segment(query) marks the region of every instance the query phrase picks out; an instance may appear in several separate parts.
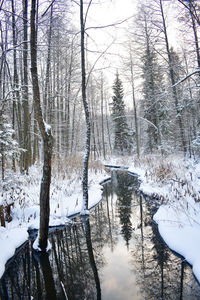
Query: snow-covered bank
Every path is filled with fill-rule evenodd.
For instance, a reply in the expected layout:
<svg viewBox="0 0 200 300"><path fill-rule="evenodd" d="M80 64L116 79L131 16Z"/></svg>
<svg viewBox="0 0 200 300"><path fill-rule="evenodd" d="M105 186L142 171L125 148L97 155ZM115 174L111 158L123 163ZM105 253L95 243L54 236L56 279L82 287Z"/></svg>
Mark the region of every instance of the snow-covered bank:
<svg viewBox="0 0 200 300"><path fill-rule="evenodd" d="M38 229L39 225L39 200L41 169L33 166L30 170L30 175L15 175L15 181L14 188L12 192L12 197L14 201L14 205L11 212L12 220L10 223L6 223L6 228L0 226L0 239L1 243L0 260L0 278L3 274L5 269L5 265L8 259L14 255L15 249L25 242L28 238L28 229ZM50 208L50 226L63 225L69 222L69 216L79 213L82 208L82 189L80 172L74 171L74 173L69 176L52 176ZM93 207L101 200L102 192L102 187L99 183L109 177L103 169L91 169L89 172L89 208ZM11 197L11 193L9 190L6 196L6 192L0 196L0 203L7 200Z"/></svg>
<svg viewBox="0 0 200 300"><path fill-rule="evenodd" d="M154 220L158 225L159 231L161 235L170 248L181 255L192 265L194 274L200 283L200 201L200 164L190 159L186 159L175 157L171 157L163 159L158 157L149 157L130 166L128 171L138 174L141 181L140 190L151 197L153 195L161 199L162 204L154 216Z"/></svg>

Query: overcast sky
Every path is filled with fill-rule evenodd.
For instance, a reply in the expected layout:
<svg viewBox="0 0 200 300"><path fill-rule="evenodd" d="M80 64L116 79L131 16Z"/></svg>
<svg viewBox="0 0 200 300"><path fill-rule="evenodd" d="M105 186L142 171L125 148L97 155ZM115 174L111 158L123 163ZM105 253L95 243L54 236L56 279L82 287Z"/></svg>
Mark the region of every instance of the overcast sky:
<svg viewBox="0 0 200 300"><path fill-rule="evenodd" d="M106 0L96 1L94 0L90 8L86 24L86 28L91 27L95 27L120 23L122 21L129 18L129 22L133 22L133 18L131 18L135 13L137 0ZM122 49L121 44L126 38L126 33L128 25L126 21L120 25L97 29L90 29L86 31L88 36L87 41L87 45L89 50L93 51L97 51L101 52L106 50L106 48L113 42L114 44L106 52L111 54L104 56L103 64L106 66L110 63L114 69L114 64L117 64L119 60L117 56ZM90 57L91 61L95 61L99 54L92 54L90 51L88 55ZM77 24L79 27L79 13L77 7ZM101 66L102 64L102 58L101 60ZM115 71L109 70L115 73ZM84 8L86 9L86 5Z"/></svg>
<svg viewBox="0 0 200 300"><path fill-rule="evenodd" d="M95 27L100 27L113 24L117 24L117 26L111 26L106 28L94 29L90 29L86 30L87 35L87 39L86 46L88 49L87 56L89 61L93 64L99 55L113 42L112 46L107 50L107 54L102 57L96 65L96 68L106 68L105 73L109 81L111 87L117 70L122 73L121 69L120 71L121 63L120 55L125 53L124 42L128 40L128 29L129 25L134 26L134 17L137 13L138 0L93 0L92 4L89 11L86 24L86 28ZM79 8L77 5L76 10L76 18L77 28L79 28ZM170 21L170 17L173 20L169 15L168 20L170 25L171 23L172 33L174 30L173 25ZM121 24L118 24L119 23L127 19L129 19L128 21ZM170 38L170 44L175 37L174 33L171 40ZM125 89L128 96L129 91ZM84 6L85 11L87 6ZM167 30L170 30L169 26ZM98 53L94 51L100 51ZM124 81L124 78L121 79Z"/></svg>

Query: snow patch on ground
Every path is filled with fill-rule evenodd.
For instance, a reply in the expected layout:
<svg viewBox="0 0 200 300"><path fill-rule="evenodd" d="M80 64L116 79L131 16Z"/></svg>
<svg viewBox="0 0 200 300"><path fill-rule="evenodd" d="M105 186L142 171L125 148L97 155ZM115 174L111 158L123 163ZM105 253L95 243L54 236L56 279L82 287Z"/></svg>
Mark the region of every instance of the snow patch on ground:
<svg viewBox="0 0 200 300"><path fill-rule="evenodd" d="M0 228L0 238L1 242L0 261L0 278L3 274L5 269L5 264L9 258L10 258L14 255L15 251L15 249L25 242L28 238L28 234L27 229L26 227L17 228L13 228L15 227L9 229L1 227Z"/></svg>

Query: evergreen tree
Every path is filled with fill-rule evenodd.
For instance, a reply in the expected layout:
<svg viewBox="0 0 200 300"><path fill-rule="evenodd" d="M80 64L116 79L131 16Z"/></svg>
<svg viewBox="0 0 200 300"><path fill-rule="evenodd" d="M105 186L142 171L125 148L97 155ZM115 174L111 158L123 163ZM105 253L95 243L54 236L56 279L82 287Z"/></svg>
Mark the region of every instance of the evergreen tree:
<svg viewBox="0 0 200 300"><path fill-rule="evenodd" d="M114 126L114 132L115 136L114 141L114 151L118 154L122 154L130 153L131 147L131 136L130 136L126 118L125 113L125 105L123 99L124 94L123 89L122 81L119 78L119 76L117 72L116 77L113 86L114 95L112 98L112 114Z"/></svg>
<svg viewBox="0 0 200 300"><path fill-rule="evenodd" d="M165 149L166 151L166 146L164 142L166 138L169 142L170 135L169 120L169 113L164 93L163 74L162 76L161 68L158 63L157 58L153 49L152 50L147 39L146 49L142 60L143 64L142 68L143 78L143 93L144 97L142 106L144 111L144 117L148 122L147 133L148 137L146 146L147 150L151 152L156 149L160 149L162 153Z"/></svg>
<svg viewBox="0 0 200 300"><path fill-rule="evenodd" d="M159 114L158 110L159 102L156 94L158 90L160 83L160 79L158 75L158 66L156 62L155 54L150 48L147 42L147 46L143 60L143 77L144 79L143 86L144 102L143 100L144 117L149 121L147 130L148 138L148 144L147 148L152 152L153 148L158 146L160 144L159 135Z"/></svg>

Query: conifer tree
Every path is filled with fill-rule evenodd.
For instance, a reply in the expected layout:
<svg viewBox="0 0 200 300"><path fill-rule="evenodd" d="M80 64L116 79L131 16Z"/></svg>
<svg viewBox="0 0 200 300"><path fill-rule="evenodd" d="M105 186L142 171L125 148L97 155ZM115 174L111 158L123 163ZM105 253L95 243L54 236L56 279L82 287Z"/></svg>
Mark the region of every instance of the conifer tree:
<svg viewBox="0 0 200 300"><path fill-rule="evenodd" d="M114 143L114 150L116 154L121 154L121 155L125 154L130 153L131 147L131 139L125 114L125 105L123 99L124 94L122 82L119 77L118 73L117 72L116 77L113 86L114 95L112 98L112 114L114 126L114 136L115 134Z"/></svg>
<svg viewBox="0 0 200 300"><path fill-rule="evenodd" d="M143 91L144 97L143 104L144 114L144 118L149 121L147 131L148 137L148 141L147 150L151 152L155 148L161 147L161 123L163 116L164 118L163 112L164 113L161 100L159 99L160 97L159 93L161 92L162 88L162 74L160 73L159 66L157 62L155 54L150 48L147 42L145 54L143 57L143 65L142 69L143 73Z"/></svg>

